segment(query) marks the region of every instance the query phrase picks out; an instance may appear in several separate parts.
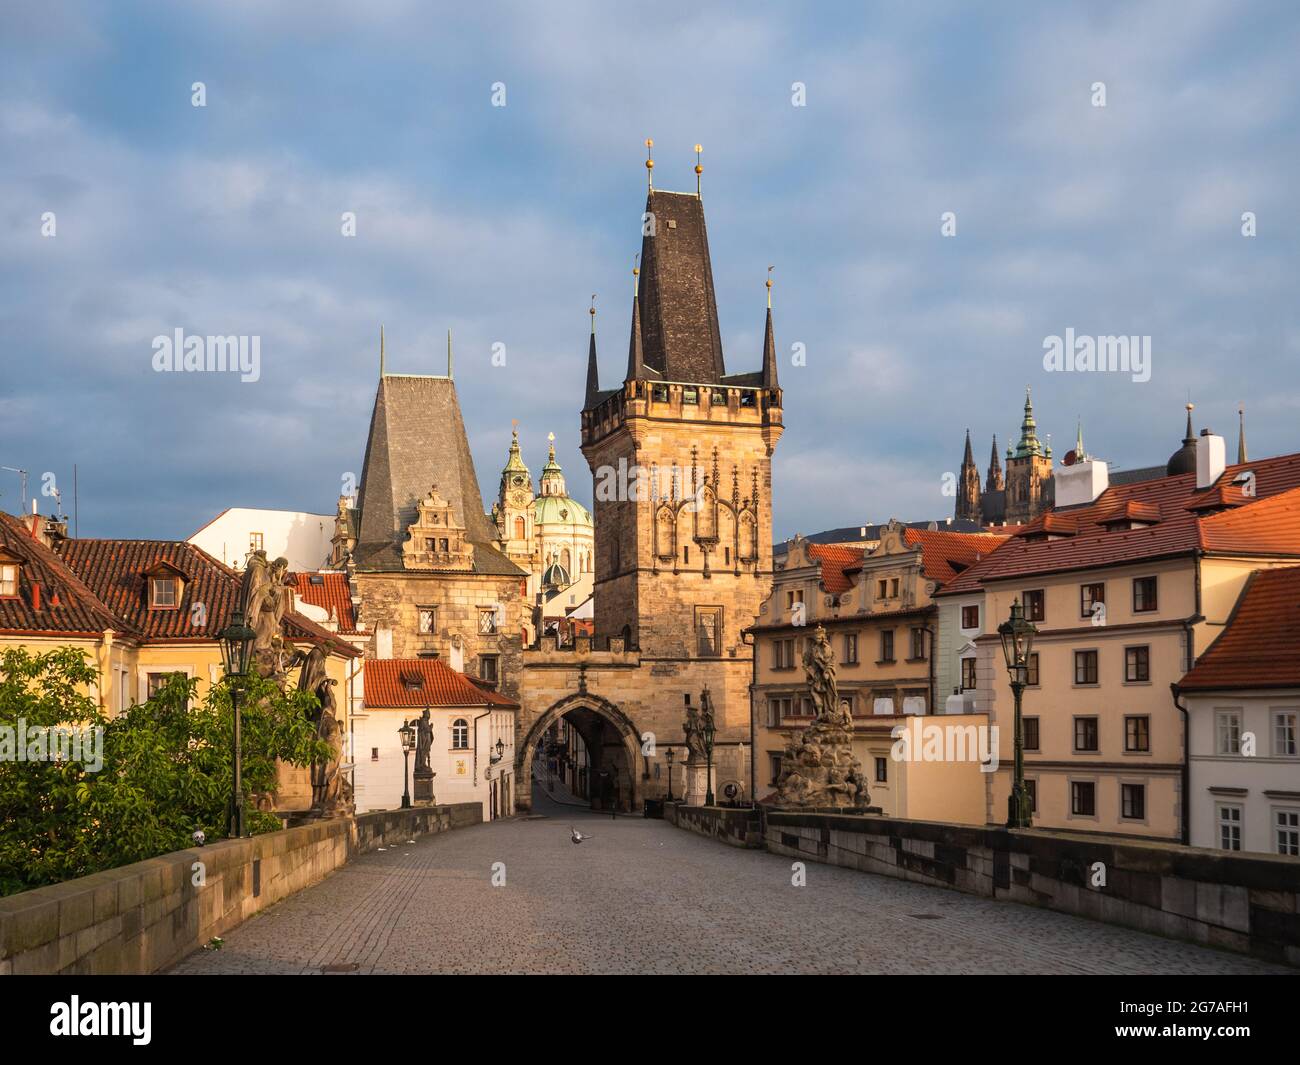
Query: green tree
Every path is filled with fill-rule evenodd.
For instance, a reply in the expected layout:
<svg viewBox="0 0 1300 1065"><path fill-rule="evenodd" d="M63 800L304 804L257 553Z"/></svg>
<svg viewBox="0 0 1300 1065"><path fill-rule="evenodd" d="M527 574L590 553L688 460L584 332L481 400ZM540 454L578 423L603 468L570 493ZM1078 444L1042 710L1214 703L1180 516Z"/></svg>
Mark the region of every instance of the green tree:
<svg viewBox="0 0 1300 1065"><path fill-rule="evenodd" d="M197 681L176 673L152 698L110 718L87 693L98 678L80 649L62 648L36 656L20 648L0 652L0 895L82 876L192 846L192 832L202 830L210 842L226 835L233 770L231 698L227 684L215 685L202 703L196 699ZM317 739L310 717L319 708L315 695L294 690L282 692L270 682L256 677L245 680L240 696L246 825L253 834L280 829L280 819L253 808L253 796L276 790L280 760L301 767L329 754L328 746ZM20 761L4 748L9 729L26 752L32 727L102 730L102 764L96 772L93 759Z"/></svg>

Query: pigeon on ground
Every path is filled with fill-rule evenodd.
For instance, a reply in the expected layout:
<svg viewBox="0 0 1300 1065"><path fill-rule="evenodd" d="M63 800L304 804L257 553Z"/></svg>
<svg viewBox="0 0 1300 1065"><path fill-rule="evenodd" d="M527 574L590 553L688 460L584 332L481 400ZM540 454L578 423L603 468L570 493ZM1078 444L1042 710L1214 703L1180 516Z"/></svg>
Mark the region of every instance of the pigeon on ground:
<svg viewBox="0 0 1300 1065"><path fill-rule="evenodd" d="M575 845L592 838L592 836L580 833L577 829L571 826L571 840Z"/></svg>

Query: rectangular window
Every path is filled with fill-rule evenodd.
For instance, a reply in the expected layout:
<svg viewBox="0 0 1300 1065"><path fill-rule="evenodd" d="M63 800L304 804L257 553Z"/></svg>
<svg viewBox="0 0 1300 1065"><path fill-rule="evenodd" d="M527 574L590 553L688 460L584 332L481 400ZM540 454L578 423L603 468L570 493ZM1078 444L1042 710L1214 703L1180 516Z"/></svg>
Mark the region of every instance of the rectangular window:
<svg viewBox="0 0 1300 1065"><path fill-rule="evenodd" d="M146 699L152 699L164 687L168 680L173 674L169 672L151 672L147 674Z"/></svg>
<svg viewBox="0 0 1300 1065"><path fill-rule="evenodd" d="M890 578L890 598L897 598L899 594L899 578Z"/></svg>
<svg viewBox="0 0 1300 1065"><path fill-rule="evenodd" d="M787 591L786 600L787 609L792 610L796 604L802 604L804 601L804 595L802 590L791 590Z"/></svg>
<svg viewBox="0 0 1300 1065"><path fill-rule="evenodd" d="M1078 752L1098 752L1099 746L1098 717L1074 717L1074 749Z"/></svg>
<svg viewBox="0 0 1300 1065"><path fill-rule="evenodd" d="M1216 711L1216 752L1220 755L1236 755L1240 753L1241 733L1241 715L1239 711L1231 710Z"/></svg>
<svg viewBox="0 0 1300 1065"><path fill-rule="evenodd" d="M1098 683L1098 652L1094 649L1074 652L1075 672L1074 684L1079 685L1090 685Z"/></svg>
<svg viewBox="0 0 1300 1065"><path fill-rule="evenodd" d="M1145 753L1150 751L1150 716L1125 716L1125 751L1132 753Z"/></svg>
<svg viewBox="0 0 1300 1065"><path fill-rule="evenodd" d="M1080 616L1084 618L1093 617L1095 608L1098 604L1105 605L1105 583L1089 583L1080 586ZM1104 617L1104 612L1100 615Z"/></svg>
<svg viewBox="0 0 1300 1065"><path fill-rule="evenodd" d="M498 632L498 608L480 608L479 613L479 635L496 635Z"/></svg>
<svg viewBox="0 0 1300 1065"><path fill-rule="evenodd" d="M498 655L485 654L479 656L479 669L480 679L486 682L494 684L498 683L499 679L498 671L499 667Z"/></svg>
<svg viewBox="0 0 1300 1065"><path fill-rule="evenodd" d="M1071 809L1073 814L1079 816L1095 816L1096 812L1095 799L1095 783L1087 781L1073 781L1071 785Z"/></svg>
<svg viewBox="0 0 1300 1065"><path fill-rule="evenodd" d="M1300 856L1300 809L1279 809L1274 811L1274 821L1276 852L1281 855L1292 856Z"/></svg>
<svg viewBox="0 0 1300 1065"><path fill-rule="evenodd" d="M1023 749L1027 751L1038 751L1040 747L1040 719L1035 716L1022 718L1023 736Z"/></svg>
<svg viewBox="0 0 1300 1065"><path fill-rule="evenodd" d="M13 597L18 595L18 565L4 564L0 566L0 597Z"/></svg>
<svg viewBox="0 0 1300 1065"><path fill-rule="evenodd" d="M697 641L697 654L701 657L717 657L721 655L722 626L722 609L714 607L704 608L696 607L695 614Z"/></svg>
<svg viewBox="0 0 1300 1065"><path fill-rule="evenodd" d="M782 759L781 753L769 753L769 757L770 777L769 784L773 786L777 785L780 778Z"/></svg>
<svg viewBox="0 0 1300 1065"><path fill-rule="evenodd" d="M921 661L926 658L925 643L925 630L920 628L912 628L910 631L910 659L913 661Z"/></svg>
<svg viewBox="0 0 1300 1065"><path fill-rule="evenodd" d="M372 761L379 761L379 747L372 747L372 751L371 758Z"/></svg>
<svg viewBox="0 0 1300 1065"><path fill-rule="evenodd" d="M1293 757L1298 754L1298 719L1300 719L1300 712L1293 710L1274 710L1273 715L1274 756Z"/></svg>
<svg viewBox="0 0 1300 1065"><path fill-rule="evenodd" d="M264 540L264 534L261 532L250 532L250 549L256 551L265 549Z"/></svg>
<svg viewBox="0 0 1300 1065"><path fill-rule="evenodd" d="M1153 576L1133 579L1133 609L1135 613L1156 611L1157 607L1157 578Z"/></svg>
<svg viewBox="0 0 1300 1065"><path fill-rule="evenodd" d="M150 579L150 598L151 606L158 607L175 607L177 603L177 581L170 577Z"/></svg>
<svg viewBox="0 0 1300 1065"><path fill-rule="evenodd" d="M858 639L857 634L846 634L844 637L844 650L843 661L845 665L858 664Z"/></svg>
<svg viewBox="0 0 1300 1065"><path fill-rule="evenodd" d="M1026 668L1027 677L1026 682L1028 686L1039 686L1039 653L1033 652L1027 657Z"/></svg>
<svg viewBox="0 0 1300 1065"><path fill-rule="evenodd" d="M766 726L770 728L778 727L780 723L780 700L771 697L767 702L766 707Z"/></svg>
<svg viewBox="0 0 1300 1065"><path fill-rule="evenodd" d="M964 629L977 629L979 626L979 605L970 605L961 607L961 627Z"/></svg>
<svg viewBox="0 0 1300 1065"><path fill-rule="evenodd" d="M882 599L887 598L888 582L884 579L878 580L877 598Z"/></svg>
<svg viewBox="0 0 1300 1065"><path fill-rule="evenodd" d="M963 690L972 690L976 688L976 659L972 657L961 659L961 681Z"/></svg>
<svg viewBox="0 0 1300 1065"><path fill-rule="evenodd" d="M429 607L423 606L417 608L418 616L418 632L422 635L428 635L435 634L437 630L436 619L437 615L435 607Z"/></svg>
<svg viewBox="0 0 1300 1065"><path fill-rule="evenodd" d="M874 759L875 767L875 781L878 783L886 783L888 780L888 759L884 757L877 757Z"/></svg>
<svg viewBox="0 0 1300 1065"><path fill-rule="evenodd" d="M1134 646L1125 649L1125 682L1145 682L1150 680L1150 653L1149 646Z"/></svg>
<svg viewBox="0 0 1300 1065"><path fill-rule="evenodd" d="M1123 819L1138 820L1145 820L1145 785L1137 784L1121 784L1121 815Z"/></svg>
<svg viewBox="0 0 1300 1065"><path fill-rule="evenodd" d="M1045 617L1045 594L1043 590L1028 590L1023 592L1023 606L1025 619L1032 622L1043 621Z"/></svg>
<svg viewBox="0 0 1300 1065"><path fill-rule="evenodd" d="M1219 804L1217 808L1217 818L1219 834L1219 848L1224 850L1241 851L1241 831L1242 809L1239 805Z"/></svg>
<svg viewBox="0 0 1300 1065"><path fill-rule="evenodd" d="M893 630L883 630L880 635L880 660L883 662L894 662L894 634Z"/></svg>
<svg viewBox="0 0 1300 1065"><path fill-rule="evenodd" d="M794 639L779 639L774 641L773 646L774 655L773 668L778 670L794 668Z"/></svg>

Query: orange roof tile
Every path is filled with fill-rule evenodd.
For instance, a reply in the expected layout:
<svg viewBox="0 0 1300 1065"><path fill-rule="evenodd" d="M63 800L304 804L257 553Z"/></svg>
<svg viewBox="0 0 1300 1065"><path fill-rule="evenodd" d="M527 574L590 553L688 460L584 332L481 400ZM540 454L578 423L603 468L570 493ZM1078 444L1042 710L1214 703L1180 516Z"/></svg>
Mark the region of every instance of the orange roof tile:
<svg viewBox="0 0 1300 1065"><path fill-rule="evenodd" d="M1250 576L1224 629L1177 686L1184 691L1261 688L1300 688L1300 566L1255 571Z"/></svg>
<svg viewBox="0 0 1300 1065"><path fill-rule="evenodd" d="M925 576L944 584L995 550L1007 539L1007 535L998 533L966 533L936 530L909 529L905 529L905 542L911 545L920 545L922 552L922 566Z"/></svg>
<svg viewBox="0 0 1300 1065"><path fill-rule="evenodd" d="M452 669L439 659L367 659L364 665L364 699L366 707L420 708L432 706L517 708L517 703L494 691L481 686L465 675Z"/></svg>
<svg viewBox="0 0 1300 1065"><path fill-rule="evenodd" d="M809 557L821 563L821 583L827 592L838 595L848 590L852 585L852 580L844 570L861 564L864 556L861 548L809 543L806 547Z"/></svg>
<svg viewBox="0 0 1300 1065"><path fill-rule="evenodd" d="M131 635L129 627L119 618L67 567L59 556L34 537L21 519L0 512L0 553L19 564L17 596L0 598L0 633L29 635L100 636L106 630Z"/></svg>
<svg viewBox="0 0 1300 1065"><path fill-rule="evenodd" d="M326 610L338 623L340 633L355 634L357 630L350 586L346 574L341 572L323 572L319 573L297 573L288 575L297 595L302 601Z"/></svg>

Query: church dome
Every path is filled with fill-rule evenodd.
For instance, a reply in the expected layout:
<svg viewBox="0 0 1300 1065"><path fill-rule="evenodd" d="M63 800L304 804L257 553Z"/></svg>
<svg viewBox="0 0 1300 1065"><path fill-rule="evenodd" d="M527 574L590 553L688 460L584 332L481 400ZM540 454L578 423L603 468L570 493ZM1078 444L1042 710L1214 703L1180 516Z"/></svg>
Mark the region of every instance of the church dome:
<svg viewBox="0 0 1300 1065"><path fill-rule="evenodd" d="M1166 476L1172 476L1190 473L1195 473L1197 469L1195 439L1192 426L1192 411L1195 405L1187 403L1187 415L1186 434L1181 446L1170 458L1166 467Z"/></svg>
<svg viewBox="0 0 1300 1065"><path fill-rule="evenodd" d="M542 577L542 584L544 588L563 588L568 586L571 582L570 576L565 568L559 562L554 562L544 570Z"/></svg>

